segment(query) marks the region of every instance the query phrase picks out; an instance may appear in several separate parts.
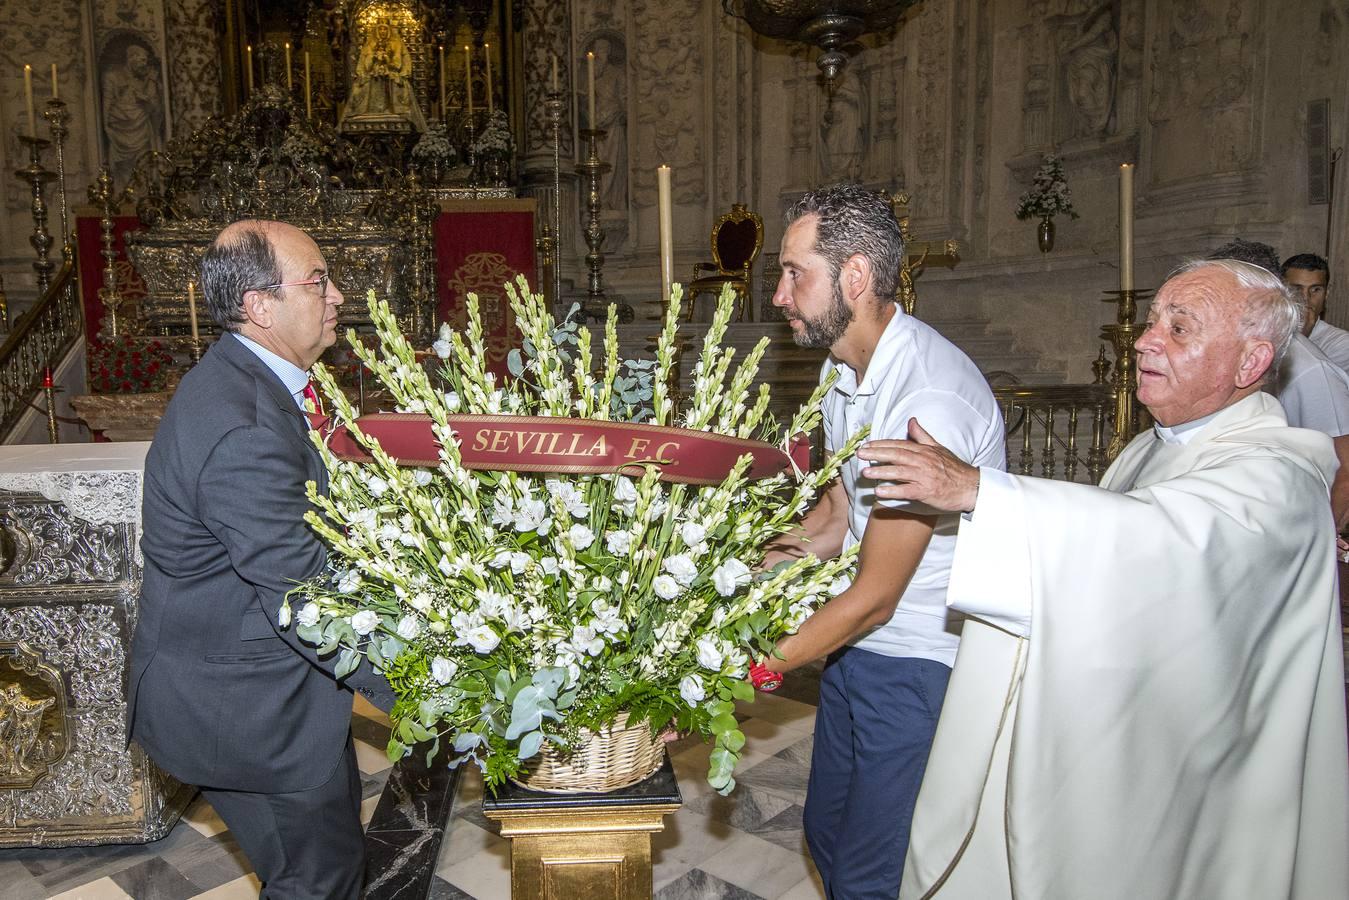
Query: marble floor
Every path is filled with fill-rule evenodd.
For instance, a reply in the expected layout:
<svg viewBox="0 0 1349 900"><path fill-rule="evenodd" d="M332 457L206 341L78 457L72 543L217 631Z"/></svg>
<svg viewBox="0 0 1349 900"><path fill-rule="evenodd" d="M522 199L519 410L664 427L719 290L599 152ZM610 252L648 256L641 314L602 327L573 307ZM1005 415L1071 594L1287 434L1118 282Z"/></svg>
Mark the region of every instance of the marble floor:
<svg viewBox="0 0 1349 900"><path fill-rule="evenodd" d="M730 797L720 797L705 784L709 747L687 739L669 746L685 805L666 820L666 830L653 837L655 897L661 900L815 900L824 896L802 839L801 822L818 689L818 670L805 670L788 679L781 695L760 695L754 704L743 704L739 713L747 740L736 789ZM241 900L258 897L258 884L239 848L207 803L198 797L169 835L154 844L46 850L0 849L0 900L126 900ZM435 900L506 900L509 896L509 845L481 813L482 781L473 773L460 780L450 827L442 844L431 897ZM390 766L383 750L388 731L388 719L358 698L352 724L364 787L363 818L372 816Z"/></svg>

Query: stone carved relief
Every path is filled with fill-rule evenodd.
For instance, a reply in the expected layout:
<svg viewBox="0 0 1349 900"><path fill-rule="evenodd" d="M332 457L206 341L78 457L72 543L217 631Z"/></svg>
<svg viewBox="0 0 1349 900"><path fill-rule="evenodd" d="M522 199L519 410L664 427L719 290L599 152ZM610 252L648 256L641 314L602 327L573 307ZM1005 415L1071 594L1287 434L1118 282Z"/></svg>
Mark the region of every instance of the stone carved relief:
<svg viewBox="0 0 1349 900"><path fill-rule="evenodd" d="M216 3L211 0L178 0L166 6L169 66L173 128L177 135L189 134L205 125L209 118L222 112L220 89L222 75L219 54L217 49Z"/></svg>
<svg viewBox="0 0 1349 900"><path fill-rule="evenodd" d="M1149 118L1152 124L1154 182L1162 183L1201 175L1241 171L1252 162L1255 106L1251 94L1255 56L1254 37L1258 8L1253 10L1249 4L1219 0L1199 0L1170 8L1161 33L1153 42L1150 72Z"/></svg>
<svg viewBox="0 0 1349 900"><path fill-rule="evenodd" d="M525 6L526 126L526 157L532 154L546 154L551 158L552 136L544 103L546 90L550 89L551 69L554 56L558 59L560 89L564 97L571 96L576 84L573 74L575 65L569 48L570 32L566 5L552 0L528 0ZM573 151L572 108L564 102L560 132L561 156L569 159Z"/></svg>
<svg viewBox="0 0 1349 900"><path fill-rule="evenodd" d="M870 92L866 81L867 71L859 64L855 63L846 67L834 83L825 100L818 125L816 153L820 183L861 180L864 159L871 144Z"/></svg>
<svg viewBox="0 0 1349 900"><path fill-rule="evenodd" d="M1118 71L1119 36L1119 17L1118 0L1067 0L1063 13L1052 17L1050 23L1055 42L1061 85L1059 132L1063 138L1104 136L1108 130L1114 109L1116 75Z"/></svg>
<svg viewBox="0 0 1349 900"><path fill-rule="evenodd" d="M99 80L99 104L102 120L105 158L116 184L125 185L140 158L148 152L163 149L165 138L165 105L162 87L161 63L153 42L147 34L124 28L108 36L98 56Z"/></svg>
<svg viewBox="0 0 1349 900"><path fill-rule="evenodd" d="M124 562L128 525L96 525L71 517L60 503L44 502L35 504L15 504L3 509L5 527L16 535L18 545L27 548L0 577L0 585L36 586L81 583L110 583L129 576Z"/></svg>
<svg viewBox="0 0 1349 900"><path fill-rule="evenodd" d="M917 95L923 99L916 106L916 134L913 147L915 178L912 194L920 201L928 216L940 215L940 211L945 209L946 192L943 183L944 162L946 150L946 127L950 81L949 74L950 61L947 49L950 1L926 3L917 22L911 22L908 27L918 26L918 76Z"/></svg>
<svg viewBox="0 0 1349 900"><path fill-rule="evenodd" d="M702 121L701 88L705 64L696 28L670 29L666 22L697 22L700 11L699 0L633 0L632 19L642 27L637 28L631 60L633 107L637 111L639 159L662 161L673 169L673 191L675 202L695 206L703 201L704 183L703 136L686 123ZM639 206L654 206L656 201L654 165L637 169L633 204Z"/></svg>
<svg viewBox="0 0 1349 900"><path fill-rule="evenodd" d="M607 132L597 147L598 157L612 168L601 179L601 207L605 214L621 216L626 223L628 204L629 163L628 126L628 74L626 42L621 34L610 28L595 34L587 40L584 50L595 53L596 124L585 123L587 127L595 127Z"/></svg>

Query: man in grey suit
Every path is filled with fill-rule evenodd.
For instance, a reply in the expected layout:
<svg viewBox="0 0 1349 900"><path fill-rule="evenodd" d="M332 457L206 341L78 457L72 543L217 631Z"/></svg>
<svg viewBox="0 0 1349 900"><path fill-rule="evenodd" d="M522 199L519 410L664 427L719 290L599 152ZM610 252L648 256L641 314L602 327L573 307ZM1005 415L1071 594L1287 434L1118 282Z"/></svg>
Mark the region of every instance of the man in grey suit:
<svg viewBox="0 0 1349 900"><path fill-rule="evenodd" d="M242 847L271 898L358 898L364 867L360 780L350 730L353 688L386 710L394 699L387 681L365 665L340 682L333 677L334 658L323 659L297 639L282 608L288 590L322 570L326 550L303 520L308 480L326 490L326 472L309 439L301 408L309 384L307 370L336 339L337 306L344 301L315 242L297 228L278 222L248 220L227 226L202 257L201 282L210 313L225 333L183 379L156 433L145 467L143 513L144 582L131 655L129 733L162 768L186 783L197 784Z"/></svg>

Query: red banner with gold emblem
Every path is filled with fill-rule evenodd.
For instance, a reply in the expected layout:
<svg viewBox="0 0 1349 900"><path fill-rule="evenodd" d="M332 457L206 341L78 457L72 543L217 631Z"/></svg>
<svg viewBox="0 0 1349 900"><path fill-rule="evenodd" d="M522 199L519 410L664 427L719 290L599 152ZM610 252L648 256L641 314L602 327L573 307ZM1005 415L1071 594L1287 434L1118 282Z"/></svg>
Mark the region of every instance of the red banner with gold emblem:
<svg viewBox="0 0 1349 900"><path fill-rule="evenodd" d="M809 467L809 442L804 434L793 437L785 451L768 443L702 431L636 423L553 417L488 415L456 415L447 418L460 440L459 452L462 465L471 470L494 470L536 473L597 474L617 471L640 476L646 463L660 465L662 480L699 485L719 485L742 454L754 457L746 476L752 479L766 478L794 468L803 472ZM383 450L401 465L438 466L440 446L433 436L429 415L385 413L360 417L355 424L361 432L376 439ZM330 431L327 417L311 414L311 423L324 431L328 447L341 459L368 463L372 459L344 425Z"/></svg>
<svg viewBox="0 0 1349 900"><path fill-rule="evenodd" d="M518 334L503 285L522 273L536 289L534 227L535 201L531 199L494 199L485 200L441 201L441 213L435 222L437 303L437 322L448 322L458 330L467 323L466 295L471 292L477 294L482 314L488 369L504 377L508 352L518 345Z"/></svg>

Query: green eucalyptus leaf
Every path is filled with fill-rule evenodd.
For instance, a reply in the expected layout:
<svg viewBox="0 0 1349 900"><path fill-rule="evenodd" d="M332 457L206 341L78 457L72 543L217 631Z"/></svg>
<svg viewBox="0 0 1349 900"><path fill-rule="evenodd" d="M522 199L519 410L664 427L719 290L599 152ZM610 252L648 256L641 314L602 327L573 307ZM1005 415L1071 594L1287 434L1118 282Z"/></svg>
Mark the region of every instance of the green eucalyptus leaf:
<svg viewBox="0 0 1349 900"><path fill-rule="evenodd" d="M542 744L544 736L542 731L535 730L527 734L521 739L517 753L517 758L520 760L528 759L537 754Z"/></svg>

